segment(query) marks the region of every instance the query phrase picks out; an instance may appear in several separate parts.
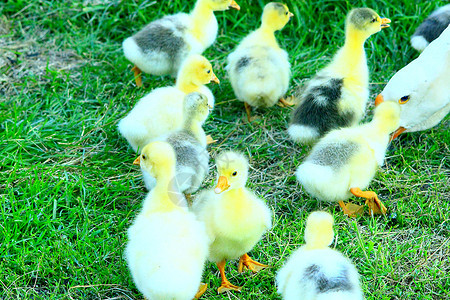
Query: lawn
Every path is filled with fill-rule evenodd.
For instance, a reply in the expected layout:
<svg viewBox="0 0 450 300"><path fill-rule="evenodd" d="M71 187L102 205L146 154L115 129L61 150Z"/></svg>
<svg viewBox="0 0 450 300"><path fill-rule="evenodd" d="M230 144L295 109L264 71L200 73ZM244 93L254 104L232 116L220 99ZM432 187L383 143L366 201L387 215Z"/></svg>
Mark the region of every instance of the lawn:
<svg viewBox="0 0 450 300"><path fill-rule="evenodd" d="M142 299L128 272L123 253L127 240L126 231L139 210L146 193L139 169L132 165L136 155L117 131L117 124L141 97L154 88L174 84L171 78L143 75L144 90L136 88L129 63L121 50L122 41L150 21L169 13L191 10L193 1L170 0L164 1L97 0L31 1L15 0L0 3L0 299ZM267 201L273 212L273 227L249 254L274 267L254 275L250 273L237 274L237 262L231 261L226 267L231 283L243 285L243 293L217 295L220 278L216 267L208 262L203 279L211 286L202 299L279 299L274 282L275 274L292 251L302 244L305 219L310 212L321 209L334 214L336 237L333 246L351 258L360 273L366 299L448 299L450 295L450 179L449 144L450 138L448 117L431 130L403 135L389 146L385 163L370 186L381 198L390 211L387 216L364 216L353 220L344 216L337 205L319 202L305 193L295 179L294 172L310 149L290 142L286 130L292 109L277 107L255 111L261 118L250 124L246 122L243 104L236 100L224 70L226 57L243 36L257 27L265 1L237 0L242 9L216 13L219 24L219 38L204 54L211 62L221 85L209 85L216 97L216 107L206 122L205 131L220 141L208 147L212 157L223 150L232 149L242 151L249 157L251 165L248 186ZM298 1L286 1L295 16L277 36L281 45L289 51L292 68L291 93L330 60L330 56L343 44L345 15L352 7L367 6L392 20L391 27L371 37L365 45L370 72L371 101L365 121L371 120L374 97L394 73L419 54L409 46L409 38L423 19L437 7L448 1L324 1ZM211 173L203 185L208 188L214 185L215 171L211 160Z"/></svg>

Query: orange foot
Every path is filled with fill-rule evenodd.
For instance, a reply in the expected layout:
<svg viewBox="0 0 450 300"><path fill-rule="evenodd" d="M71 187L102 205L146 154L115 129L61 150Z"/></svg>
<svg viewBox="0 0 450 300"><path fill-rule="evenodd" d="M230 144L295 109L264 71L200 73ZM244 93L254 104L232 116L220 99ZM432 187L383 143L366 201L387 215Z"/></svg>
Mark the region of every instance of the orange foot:
<svg viewBox="0 0 450 300"><path fill-rule="evenodd" d="M253 259L248 256L248 254L245 254L241 256L238 267L238 272L241 273L244 271L244 268L247 268L253 272L256 273L260 271L265 268L269 268L269 266L267 265L265 265L253 260Z"/></svg>
<svg viewBox="0 0 450 300"><path fill-rule="evenodd" d="M378 198L379 197L375 196L375 198L367 199L365 203L369 208L369 211L374 214L386 214L387 210L387 209L383 204ZM373 194L377 195L375 193Z"/></svg>
<svg viewBox="0 0 450 300"><path fill-rule="evenodd" d="M198 291L194 297L194 299L198 299L206 292L208 285L205 283L201 283L198 289Z"/></svg>
<svg viewBox="0 0 450 300"><path fill-rule="evenodd" d="M229 291L234 291L241 292L242 287L236 286L227 281L224 282L223 281L221 285L218 289L218 292L219 294L222 293Z"/></svg>
<svg viewBox="0 0 450 300"><path fill-rule="evenodd" d="M295 97L291 96L290 97L284 98L280 98L279 101L278 105L282 107L288 107L296 105L292 102L289 101Z"/></svg>
<svg viewBox="0 0 450 300"><path fill-rule="evenodd" d="M364 206L357 205L352 203L345 204L343 201L339 201L339 204L344 214L345 214L349 217L353 217L360 216L364 213Z"/></svg>
<svg viewBox="0 0 450 300"><path fill-rule="evenodd" d="M387 209L383 204L378 198L376 193L372 191L362 191L358 188L351 188L350 191L352 194L358 197L362 197L367 199L365 203L369 208L369 212L372 214L386 214L387 210Z"/></svg>
<svg viewBox="0 0 450 300"><path fill-rule="evenodd" d="M241 287L236 286L230 283L226 278L224 269L226 264L226 260L223 260L219 262L218 261L217 266L221 275L222 281L221 285L218 289L218 292L219 294L227 291L236 291L240 292L241 291Z"/></svg>

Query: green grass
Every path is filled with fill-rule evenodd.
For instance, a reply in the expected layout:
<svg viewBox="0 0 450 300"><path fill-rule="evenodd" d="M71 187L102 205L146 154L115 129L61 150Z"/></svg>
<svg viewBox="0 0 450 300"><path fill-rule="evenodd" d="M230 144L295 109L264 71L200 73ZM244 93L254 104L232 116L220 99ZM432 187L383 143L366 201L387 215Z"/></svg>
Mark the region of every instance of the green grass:
<svg viewBox="0 0 450 300"><path fill-rule="evenodd" d="M131 165L135 155L117 130L117 123L139 99L153 88L173 84L172 79L143 75L145 89L135 88L129 62L123 56L120 42L148 22L165 14L189 10L188 1L32 1L15 0L0 5L0 233L0 299L142 299L133 283L123 258L127 230L140 208L146 192L138 170ZM386 163L369 188L378 192L385 204L398 218L363 216L356 220L345 217L335 205L319 202L305 193L295 179L294 171L310 149L293 144L288 138L286 130L291 110L277 107L256 112L264 118L251 124L244 123L243 103L237 102L224 71L226 56L245 34L257 27L264 1L239 0L242 10L217 13L220 31L216 43L205 52L222 83L211 87L216 96L216 107L204 128L221 142L209 147L212 156L225 149L241 150L250 157L251 171L248 185L267 201L273 211L273 227L250 254L273 267L258 274L238 274L233 260L226 269L232 283L243 285L242 294L217 295L215 291L220 283L217 269L210 263L205 270L203 279L211 285L203 299L278 299L273 277L290 253L303 243L304 220L311 211L322 209L333 213L336 220L336 239L333 245L353 260L360 273L366 299L444 299L450 297L450 225L449 142L448 117L432 130L404 135L393 142L388 151ZM394 73L418 55L409 45L409 38L418 24L438 6L444 5L447 1L287 1L295 16L285 29L277 35L282 46L289 49L293 75L291 92L327 63L332 55L343 42L343 27L345 15L352 5L373 7L380 15L392 18L392 26L370 38L365 44L371 77L371 100ZM213 168L204 186L212 186L215 173Z"/></svg>

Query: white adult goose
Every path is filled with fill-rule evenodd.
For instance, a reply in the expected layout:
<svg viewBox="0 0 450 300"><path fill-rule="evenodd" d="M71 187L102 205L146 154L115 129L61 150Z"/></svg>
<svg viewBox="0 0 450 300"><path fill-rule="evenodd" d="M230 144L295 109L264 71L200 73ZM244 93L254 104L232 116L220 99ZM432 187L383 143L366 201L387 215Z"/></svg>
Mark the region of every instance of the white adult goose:
<svg viewBox="0 0 450 300"><path fill-rule="evenodd" d="M387 84L381 94L376 97L376 104L385 101L398 101L401 105L400 126L395 132L392 138L393 139L403 132L412 132L425 130L434 127L447 115L450 110L450 24L446 30L423 51L420 56L396 73Z"/></svg>

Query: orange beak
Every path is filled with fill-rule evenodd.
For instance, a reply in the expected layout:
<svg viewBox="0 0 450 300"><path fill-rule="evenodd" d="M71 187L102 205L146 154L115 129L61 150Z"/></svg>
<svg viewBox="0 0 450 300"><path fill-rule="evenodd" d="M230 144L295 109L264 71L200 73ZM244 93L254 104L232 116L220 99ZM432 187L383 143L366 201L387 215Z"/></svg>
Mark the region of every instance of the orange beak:
<svg viewBox="0 0 450 300"><path fill-rule="evenodd" d="M377 106L383 102L384 102L384 98L383 98L382 94L380 94L376 97L375 102L375 106Z"/></svg>
<svg viewBox="0 0 450 300"><path fill-rule="evenodd" d="M216 82L214 83L220 84L220 82L216 75L215 76L214 72L212 72L212 76L211 81Z"/></svg>
<svg viewBox="0 0 450 300"><path fill-rule="evenodd" d="M229 6L231 8L233 8L237 10L240 10L240 6L236 3L237 2L233 0Z"/></svg>
<svg viewBox="0 0 450 300"><path fill-rule="evenodd" d="M290 12L289 13L288 15L290 18L294 16L294 14Z"/></svg>
<svg viewBox="0 0 450 300"><path fill-rule="evenodd" d="M133 165L140 165L140 156L139 156L134 160Z"/></svg>
<svg viewBox="0 0 450 300"><path fill-rule="evenodd" d="M394 140L396 138L402 133L407 130L405 128L400 126L392 135L390 139L390 141Z"/></svg>
<svg viewBox="0 0 450 300"><path fill-rule="evenodd" d="M231 186L228 183L227 177L223 176L220 176L218 180L217 186L215 187L214 192L217 194L219 194L224 191L228 189Z"/></svg>
<svg viewBox="0 0 450 300"><path fill-rule="evenodd" d="M391 20L387 18L382 18L381 21L381 28L387 28L391 26L387 24L391 23Z"/></svg>

